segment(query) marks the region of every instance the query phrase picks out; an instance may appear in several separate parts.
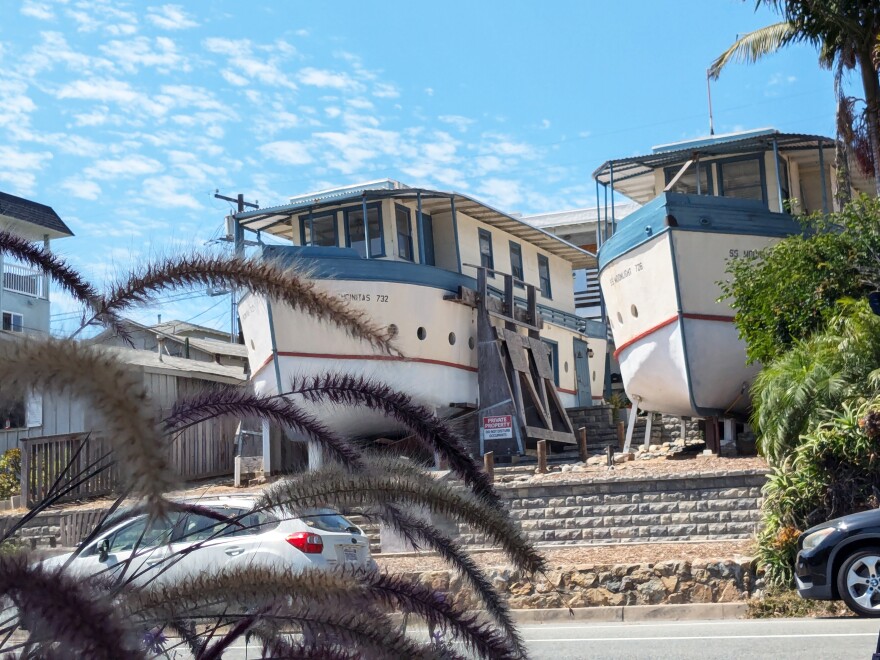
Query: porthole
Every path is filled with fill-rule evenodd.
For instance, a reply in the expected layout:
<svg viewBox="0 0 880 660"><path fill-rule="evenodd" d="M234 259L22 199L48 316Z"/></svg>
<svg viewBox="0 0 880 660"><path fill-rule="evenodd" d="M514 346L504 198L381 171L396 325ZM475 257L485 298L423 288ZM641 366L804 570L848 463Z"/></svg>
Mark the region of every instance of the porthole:
<svg viewBox="0 0 880 660"><path fill-rule="evenodd" d="M623 318L621 313L619 312L617 312L617 319L620 324L623 324Z"/></svg>
<svg viewBox="0 0 880 660"><path fill-rule="evenodd" d="M450 332L448 336L448 340L450 345L455 345L456 341L456 336L454 332Z"/></svg>
<svg viewBox="0 0 880 660"><path fill-rule="evenodd" d="M636 318L638 317L638 310L635 304L631 305L631 310L630 310L633 317Z"/></svg>
<svg viewBox="0 0 880 660"><path fill-rule="evenodd" d="M388 334L389 338L396 338L399 333L399 329L397 325L395 324L390 324L388 327Z"/></svg>
<svg viewBox="0 0 880 660"><path fill-rule="evenodd" d="M423 327L419 327L417 330L417 336L419 340L425 340L427 335L426 329Z"/></svg>
<svg viewBox="0 0 880 660"><path fill-rule="evenodd" d="M569 363L566 361L565 361L563 366L564 368L564 372L567 373L568 373L569 369Z"/></svg>
<svg viewBox="0 0 880 660"><path fill-rule="evenodd" d="M469 337L468 342L469 349L473 350L475 346L475 341L474 337Z"/></svg>

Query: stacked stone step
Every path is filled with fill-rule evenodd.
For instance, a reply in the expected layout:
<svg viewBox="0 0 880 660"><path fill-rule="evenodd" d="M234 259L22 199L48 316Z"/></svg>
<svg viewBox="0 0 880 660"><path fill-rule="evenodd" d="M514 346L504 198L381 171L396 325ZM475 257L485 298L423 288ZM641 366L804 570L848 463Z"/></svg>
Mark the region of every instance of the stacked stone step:
<svg viewBox="0 0 880 660"><path fill-rule="evenodd" d="M766 473L759 470L742 470L723 473L644 477L621 476L591 481L533 485L503 484L498 488L513 519L517 521L531 541L540 544L594 544L660 541L718 541L748 539L756 533L760 518L761 488L766 480ZM492 546L491 542L461 525L458 529L460 543L474 547Z"/></svg>

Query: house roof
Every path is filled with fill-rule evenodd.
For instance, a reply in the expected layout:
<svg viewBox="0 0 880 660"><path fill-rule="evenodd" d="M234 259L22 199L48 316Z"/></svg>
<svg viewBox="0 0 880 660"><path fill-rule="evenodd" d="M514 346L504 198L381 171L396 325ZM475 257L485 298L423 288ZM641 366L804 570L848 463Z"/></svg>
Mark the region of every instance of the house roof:
<svg viewBox="0 0 880 660"><path fill-rule="evenodd" d="M147 326L128 319L123 323L141 331L147 331L161 336L166 339L183 345L188 341L192 348L214 355L220 355L247 359L247 348L242 344L226 342L216 339L208 339L174 334L163 329L167 327L179 327L184 330L183 326L190 328L211 330L183 322L174 321L153 326ZM105 329L94 339L98 341L104 338L114 336L114 331L110 329Z"/></svg>
<svg viewBox="0 0 880 660"><path fill-rule="evenodd" d="M0 191L0 219L5 220L12 230L19 229L25 229L25 233L34 234L34 227L24 228L20 226L22 222L40 227L43 231L37 233L42 234L48 234L50 238L73 236L73 233L51 207L29 200L6 193Z"/></svg>
<svg viewBox="0 0 880 660"><path fill-rule="evenodd" d="M494 208L467 195L460 193L408 187L396 181L383 180L339 189L333 189L296 197L289 204L235 214L235 218L244 227L252 230L281 235L289 235L291 230L291 220L304 213L347 203L393 199L413 202L420 199L423 212L429 214L449 212L453 204L456 210L488 225L496 227L522 240L570 262L573 268L596 267L596 256L542 229Z"/></svg>
<svg viewBox="0 0 880 660"><path fill-rule="evenodd" d="M173 335L181 335L192 332L204 334L222 341L221 337L228 337L228 334L213 328L190 323L186 321L172 320L150 326L148 327L152 330Z"/></svg>
<svg viewBox="0 0 880 660"><path fill-rule="evenodd" d="M110 346L105 349L116 354L119 359L128 364L141 367L153 373L167 373L182 377L194 378L230 384L237 384L246 382L247 378L243 368L235 366L225 366L212 362L202 361L164 355L160 357L157 352L124 347Z"/></svg>
<svg viewBox="0 0 880 660"><path fill-rule="evenodd" d="M551 231L555 228L561 228L582 225L594 225L607 216L610 221L610 204L607 211L604 207L590 207L522 216L522 220L534 226ZM615 219L619 220L642 206L636 203L615 204Z"/></svg>

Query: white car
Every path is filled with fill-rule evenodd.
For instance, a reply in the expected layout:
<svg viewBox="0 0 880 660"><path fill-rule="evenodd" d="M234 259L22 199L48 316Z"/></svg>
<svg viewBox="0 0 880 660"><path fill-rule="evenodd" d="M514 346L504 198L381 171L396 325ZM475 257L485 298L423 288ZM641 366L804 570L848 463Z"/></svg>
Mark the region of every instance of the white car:
<svg viewBox="0 0 880 660"><path fill-rule="evenodd" d="M243 496L205 498L191 503L237 520L239 524L230 524L204 515L192 513L173 513L148 525L148 516L142 515L124 521L108 529L87 545L65 570L82 577L101 575L111 578L124 572L126 580L140 585L150 581L175 581L185 577L195 576L209 568L213 570L249 565L255 565L292 570L348 565L355 567L374 567L369 541L361 529L333 509L316 509L296 518L275 509L252 512L256 498ZM46 568L59 568L67 562L72 552L43 560Z"/></svg>

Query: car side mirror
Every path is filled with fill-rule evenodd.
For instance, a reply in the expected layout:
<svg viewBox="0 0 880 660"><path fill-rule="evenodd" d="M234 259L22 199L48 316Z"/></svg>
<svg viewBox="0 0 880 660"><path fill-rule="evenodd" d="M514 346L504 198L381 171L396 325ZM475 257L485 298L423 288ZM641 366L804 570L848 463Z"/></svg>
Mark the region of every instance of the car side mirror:
<svg viewBox="0 0 880 660"><path fill-rule="evenodd" d="M100 543L98 547L98 557L100 562L106 561L109 555L110 551L110 542L108 538L104 538Z"/></svg>

